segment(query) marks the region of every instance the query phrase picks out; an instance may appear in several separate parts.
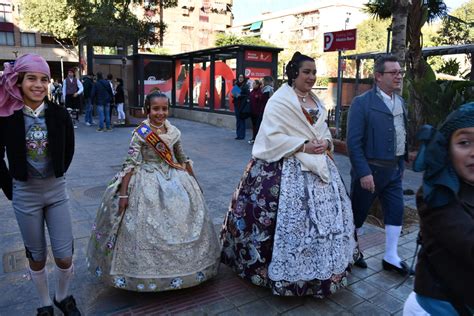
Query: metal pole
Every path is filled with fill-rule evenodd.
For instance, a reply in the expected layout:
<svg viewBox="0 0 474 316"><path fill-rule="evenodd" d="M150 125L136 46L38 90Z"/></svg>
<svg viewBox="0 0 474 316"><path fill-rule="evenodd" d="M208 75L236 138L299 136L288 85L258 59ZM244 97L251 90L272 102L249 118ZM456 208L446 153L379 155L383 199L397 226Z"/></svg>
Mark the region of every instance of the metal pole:
<svg viewBox="0 0 474 316"><path fill-rule="evenodd" d="M337 74L338 72L337 89L336 112L335 114L336 126L336 138L340 138L340 115L341 107L342 99L341 101L342 91L342 75L341 77L342 69L342 60L341 55L342 57L342 51L338 49L338 69Z"/></svg>
<svg viewBox="0 0 474 316"><path fill-rule="evenodd" d="M61 80L63 83L64 79L64 67L63 60L63 56L60 56L61 72Z"/></svg>
<svg viewBox="0 0 474 316"><path fill-rule="evenodd" d="M391 32L392 30L390 26L387 29L387 40L386 53L388 54L390 51L390 42Z"/></svg>

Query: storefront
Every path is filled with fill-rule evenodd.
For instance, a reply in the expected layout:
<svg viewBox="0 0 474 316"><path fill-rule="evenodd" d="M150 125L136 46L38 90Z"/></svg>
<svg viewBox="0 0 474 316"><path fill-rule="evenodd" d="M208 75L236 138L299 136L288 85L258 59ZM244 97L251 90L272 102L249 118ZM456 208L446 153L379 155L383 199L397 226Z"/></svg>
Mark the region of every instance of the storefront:
<svg viewBox="0 0 474 316"><path fill-rule="evenodd" d="M260 79L267 76L277 77L278 54L282 49L278 48L240 45L227 46L185 53L171 56L138 54L130 57L133 61L133 69L136 87L134 95L129 102L139 107L143 106L145 96L157 88L171 99L171 107L202 111L217 112L225 114L234 112L233 100L230 94L234 81L239 74L243 74L251 80Z"/></svg>

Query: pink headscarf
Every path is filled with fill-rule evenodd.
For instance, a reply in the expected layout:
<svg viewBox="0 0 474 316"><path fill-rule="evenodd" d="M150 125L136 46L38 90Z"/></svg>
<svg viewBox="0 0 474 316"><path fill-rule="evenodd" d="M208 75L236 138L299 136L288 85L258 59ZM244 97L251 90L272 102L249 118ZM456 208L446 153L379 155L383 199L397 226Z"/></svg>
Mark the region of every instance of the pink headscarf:
<svg viewBox="0 0 474 316"><path fill-rule="evenodd" d="M50 78L50 70L49 66L44 58L35 54L25 54L20 57L12 64L9 62L4 63L4 71L2 76L0 76L0 117L10 116L17 110L21 109L24 106L22 94L19 87L17 86L18 74L24 72L36 72L46 74Z"/></svg>

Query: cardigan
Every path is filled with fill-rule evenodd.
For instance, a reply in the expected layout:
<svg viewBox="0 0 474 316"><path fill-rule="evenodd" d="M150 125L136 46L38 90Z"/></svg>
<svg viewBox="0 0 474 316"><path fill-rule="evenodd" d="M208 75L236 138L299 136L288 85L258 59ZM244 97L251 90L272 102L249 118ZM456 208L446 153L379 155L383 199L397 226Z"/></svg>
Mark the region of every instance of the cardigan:
<svg viewBox="0 0 474 316"><path fill-rule="evenodd" d="M22 109L16 111L11 115L7 117L0 117L0 185L7 198L11 199L12 195L12 178L21 181L27 181L27 162L24 115ZM51 156L55 178L61 177L68 170L74 154L74 131L71 117L65 108L49 101L45 100L47 107L45 111L46 124L48 131L48 144ZM5 150L8 163L8 168L5 162L4 157Z"/></svg>

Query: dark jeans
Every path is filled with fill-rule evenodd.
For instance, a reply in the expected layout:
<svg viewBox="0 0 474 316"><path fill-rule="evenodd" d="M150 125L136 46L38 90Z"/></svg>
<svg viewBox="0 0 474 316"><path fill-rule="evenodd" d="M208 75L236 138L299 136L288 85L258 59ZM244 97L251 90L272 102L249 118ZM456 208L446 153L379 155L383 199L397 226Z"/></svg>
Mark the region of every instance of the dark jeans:
<svg viewBox="0 0 474 316"><path fill-rule="evenodd" d="M235 115L236 117L236 133L237 139L245 139L246 129L245 119L243 119L240 115L236 107Z"/></svg>
<svg viewBox="0 0 474 316"><path fill-rule="evenodd" d="M252 114L251 119L252 122L253 136L254 141L257 135L262 121L263 115L256 115Z"/></svg>
<svg viewBox="0 0 474 316"><path fill-rule="evenodd" d="M375 187L375 192L373 193L362 188L360 184L360 178L355 178L352 173L351 188L351 198L354 217L354 223L356 228L360 228L366 220L370 207L377 196L381 204L384 215L384 221L385 225L402 226L404 206L402 183L403 168L393 167L380 167L369 164L374 179Z"/></svg>

